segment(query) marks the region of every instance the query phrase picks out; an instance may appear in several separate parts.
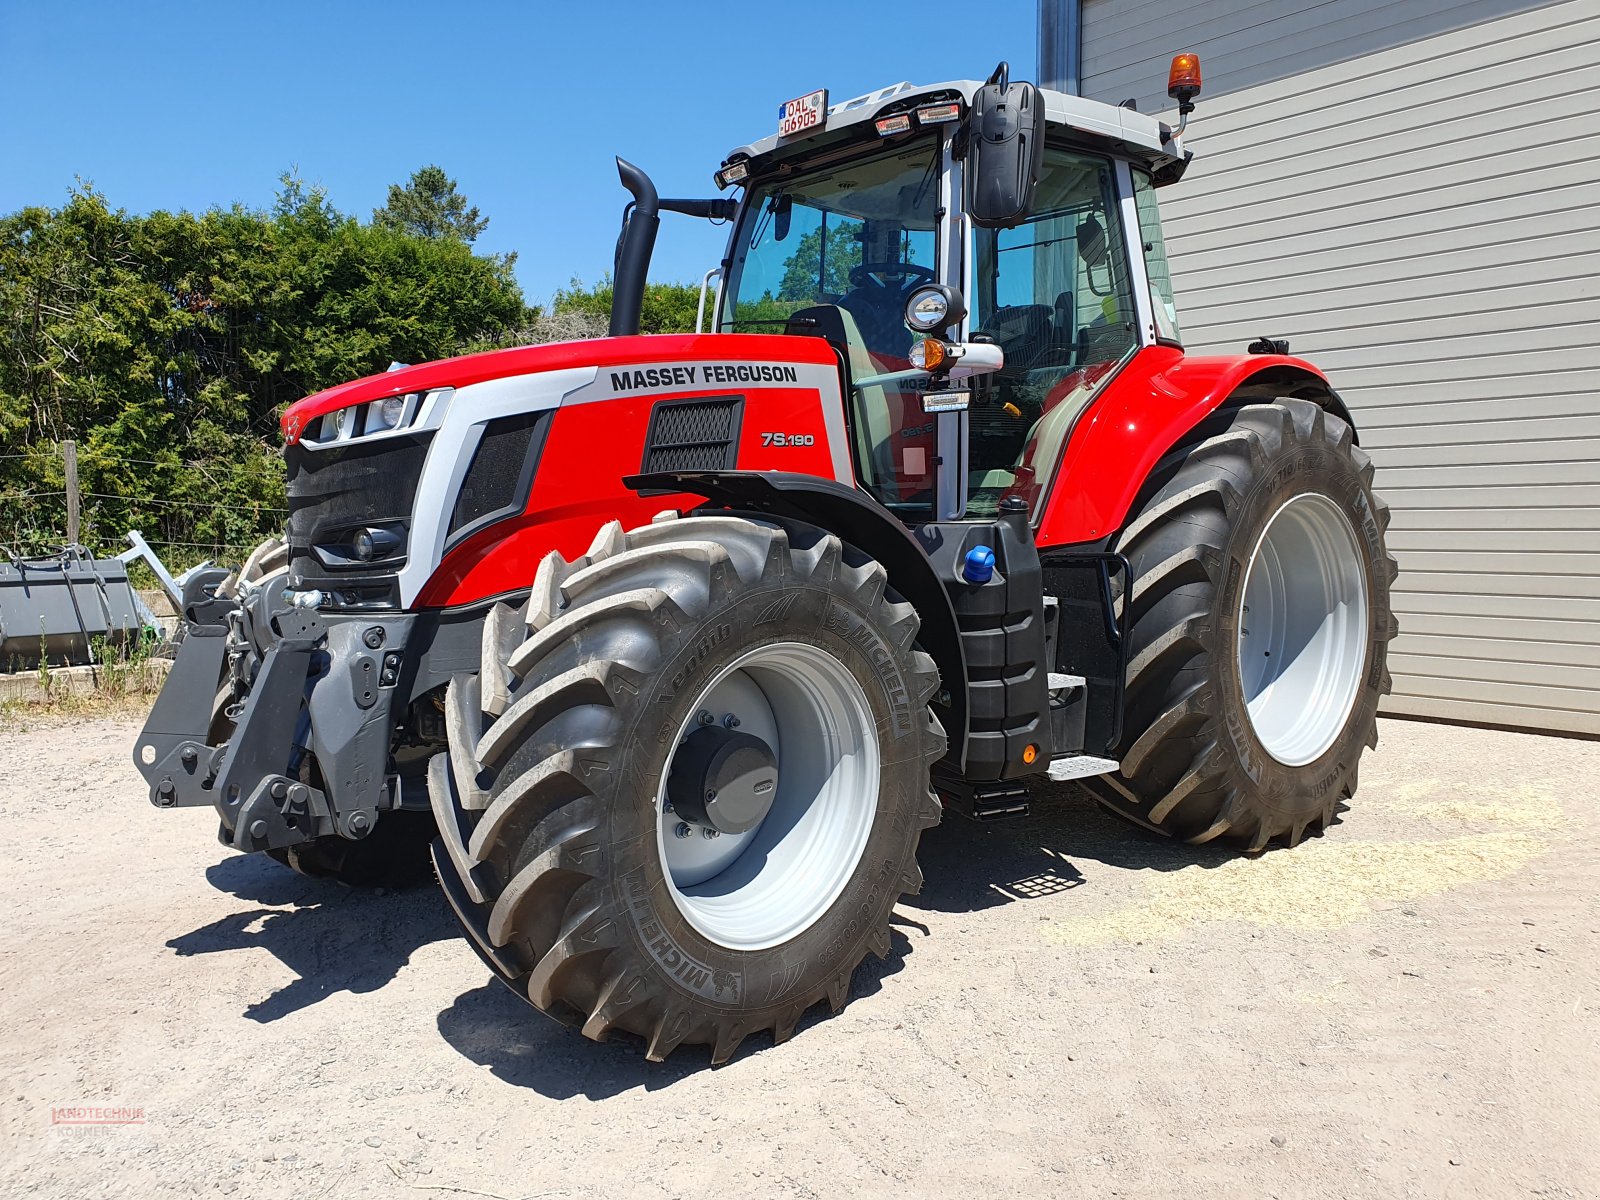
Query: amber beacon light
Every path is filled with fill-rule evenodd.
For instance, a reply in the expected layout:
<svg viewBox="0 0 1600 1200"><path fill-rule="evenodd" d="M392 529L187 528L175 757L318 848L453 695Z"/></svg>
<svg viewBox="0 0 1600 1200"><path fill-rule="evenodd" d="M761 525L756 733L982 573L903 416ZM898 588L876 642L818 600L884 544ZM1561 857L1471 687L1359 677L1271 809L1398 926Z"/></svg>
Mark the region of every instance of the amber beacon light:
<svg viewBox="0 0 1600 1200"><path fill-rule="evenodd" d="M1201 64L1198 55L1190 52L1176 54L1172 60L1168 81L1168 96L1180 102L1180 106L1189 106L1200 93L1202 86Z"/></svg>

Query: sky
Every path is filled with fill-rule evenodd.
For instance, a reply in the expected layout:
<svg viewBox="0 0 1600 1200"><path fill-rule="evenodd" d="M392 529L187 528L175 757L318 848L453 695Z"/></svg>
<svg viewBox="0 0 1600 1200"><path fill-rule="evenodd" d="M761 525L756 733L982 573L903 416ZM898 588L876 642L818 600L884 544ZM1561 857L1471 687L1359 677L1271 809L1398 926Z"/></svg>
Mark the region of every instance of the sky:
<svg viewBox="0 0 1600 1200"><path fill-rule="evenodd" d="M640 3L603 0L564 4L231 0L196 3L0 0L0 213L31 204L59 205L78 176L93 182L113 206L136 212L270 204L284 170L325 187L335 208L367 218L393 184L429 162L443 166L491 223L476 244L480 252L518 252L516 272L530 302L543 302L575 276L592 281L609 269L625 194L617 180L612 156L619 154L647 170L664 196L714 196L711 175L729 150L774 131L780 102L826 86L834 103L893 83L984 77L1005 57L1017 78L1036 78L1036 3L1014 0L981 6L797 0L759 5ZM726 229L665 213L651 274L658 281L697 281L721 256Z"/></svg>

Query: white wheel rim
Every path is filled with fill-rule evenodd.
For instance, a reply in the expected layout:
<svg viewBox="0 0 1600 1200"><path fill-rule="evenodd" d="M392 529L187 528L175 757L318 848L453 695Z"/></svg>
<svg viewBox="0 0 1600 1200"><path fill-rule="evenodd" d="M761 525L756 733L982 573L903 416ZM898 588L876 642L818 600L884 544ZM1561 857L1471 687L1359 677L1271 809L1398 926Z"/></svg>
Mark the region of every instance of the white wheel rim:
<svg viewBox="0 0 1600 1200"><path fill-rule="evenodd" d="M1319 493L1302 493L1283 504L1269 520L1252 554L1241 599L1237 661L1250 721L1258 741L1274 759L1288 766L1308 765L1327 751L1346 724L1359 691L1368 637L1368 615L1365 563L1351 522L1333 500Z"/></svg>
<svg viewBox="0 0 1600 1200"><path fill-rule="evenodd" d="M811 927L836 900L856 871L870 834L879 791L880 750L874 721L861 685L838 660L818 647L787 641L752 650L724 669L707 687L673 741L676 748L708 713L716 723L735 715L739 730L765 740L777 759L778 781L771 809L759 825L744 833L706 837L702 828L691 825L689 836L678 836L685 822L667 806L666 779L672 767L669 758L656 799L658 848L669 891L680 912L700 934L725 948L752 952L785 943Z"/></svg>

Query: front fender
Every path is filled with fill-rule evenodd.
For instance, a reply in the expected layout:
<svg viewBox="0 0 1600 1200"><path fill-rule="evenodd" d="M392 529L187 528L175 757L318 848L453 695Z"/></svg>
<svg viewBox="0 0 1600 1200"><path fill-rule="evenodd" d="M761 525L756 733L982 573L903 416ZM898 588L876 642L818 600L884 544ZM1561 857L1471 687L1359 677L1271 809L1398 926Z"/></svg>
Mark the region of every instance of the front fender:
<svg viewBox="0 0 1600 1200"><path fill-rule="evenodd" d="M1285 355L1189 356L1175 346L1146 347L1122 368L1074 427L1040 510L1035 539L1041 548L1103 541L1121 527L1157 462L1210 414L1236 396L1267 398L1297 394L1316 401L1349 422L1349 413L1320 370L1303 359Z"/></svg>

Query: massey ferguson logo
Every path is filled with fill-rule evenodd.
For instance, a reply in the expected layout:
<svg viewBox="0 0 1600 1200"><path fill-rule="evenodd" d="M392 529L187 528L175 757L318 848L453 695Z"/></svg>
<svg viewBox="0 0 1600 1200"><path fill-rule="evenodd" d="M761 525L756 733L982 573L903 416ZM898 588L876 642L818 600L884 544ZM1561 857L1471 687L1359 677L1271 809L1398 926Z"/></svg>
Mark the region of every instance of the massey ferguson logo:
<svg viewBox="0 0 1600 1200"><path fill-rule="evenodd" d="M612 389L621 392L653 388L685 388L736 383L798 383L798 372L794 366L770 364L710 364L701 366L654 367L609 372Z"/></svg>

